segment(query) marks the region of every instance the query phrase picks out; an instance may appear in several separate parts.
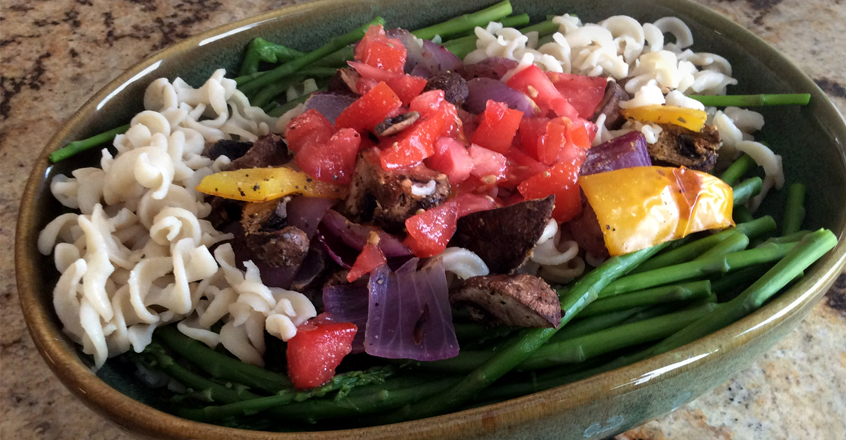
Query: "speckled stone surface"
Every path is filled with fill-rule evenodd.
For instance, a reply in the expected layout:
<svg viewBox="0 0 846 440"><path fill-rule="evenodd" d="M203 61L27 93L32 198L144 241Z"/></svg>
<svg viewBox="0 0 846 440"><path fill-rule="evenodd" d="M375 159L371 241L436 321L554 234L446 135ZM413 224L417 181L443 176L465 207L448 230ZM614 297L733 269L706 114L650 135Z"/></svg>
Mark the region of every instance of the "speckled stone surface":
<svg viewBox="0 0 846 440"><path fill-rule="evenodd" d="M51 134L92 94L125 69L155 51L191 35L225 23L267 11L293 2L254 0L229 3L204 0L161 1L157 0L100 1L90 0L64 0L46 1L6 0L0 4L0 224L0 439L129 439L128 435L96 415L71 396L43 363L27 333L19 307L13 269L13 246L15 221L23 187L34 159ZM846 439L846 278L842 277L809 317L793 332L750 367L707 394L665 416L617 437L622 440L703 439ZM832 97L842 112L846 112L846 36L841 25L846 22L846 2L839 0L700 0L753 31L794 60Z"/></svg>

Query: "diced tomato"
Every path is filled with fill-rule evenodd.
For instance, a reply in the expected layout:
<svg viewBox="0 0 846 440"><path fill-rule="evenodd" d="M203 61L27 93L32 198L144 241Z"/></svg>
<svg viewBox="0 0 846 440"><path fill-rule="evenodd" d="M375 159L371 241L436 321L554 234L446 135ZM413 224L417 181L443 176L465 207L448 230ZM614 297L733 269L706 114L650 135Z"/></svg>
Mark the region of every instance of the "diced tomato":
<svg viewBox="0 0 846 440"><path fill-rule="evenodd" d="M423 116L427 116L434 113L440 112L442 108L442 104L445 102L445 95L443 90L436 89L422 93L411 101L409 108L409 111L415 111L419 113Z"/></svg>
<svg viewBox="0 0 846 440"><path fill-rule="evenodd" d="M545 72L555 87L568 101L576 110L581 118L587 119L591 118L598 105L603 99L607 82L606 78L553 72Z"/></svg>
<svg viewBox="0 0 846 440"><path fill-rule="evenodd" d="M404 105L408 105L412 100L422 92L428 82L425 78L387 71L359 62L351 61L347 63L352 67L360 74L361 78L356 85L358 94L365 94L375 86L379 82L385 82L397 95L402 101Z"/></svg>
<svg viewBox="0 0 846 440"><path fill-rule="evenodd" d="M483 116L472 138L472 143L479 145L499 153L504 153L508 150L523 118L523 113L517 110L509 109L504 103L488 100L486 106Z"/></svg>
<svg viewBox="0 0 846 440"><path fill-rule="evenodd" d="M457 113L458 117L461 122L463 134L467 137L471 139L477 127L477 123L475 120L475 115L461 109L457 109Z"/></svg>
<svg viewBox="0 0 846 440"><path fill-rule="evenodd" d="M439 171L445 174L449 177L450 184L454 185L467 179L470 175L473 166L473 162L464 144L456 139L449 137L439 137L435 143L435 151L434 155L426 160L426 165L433 170Z"/></svg>
<svg viewBox="0 0 846 440"><path fill-rule="evenodd" d="M578 113L568 101L561 94L540 68L535 65L530 65L514 75L505 82L508 86L526 94L535 101L542 110L554 112L557 116L561 116L573 119L578 118Z"/></svg>
<svg viewBox="0 0 846 440"><path fill-rule="evenodd" d="M421 93L426 86L427 82L425 78L405 74L403 75L399 75L387 81L388 86L393 90L401 100L404 105L408 105L413 99Z"/></svg>
<svg viewBox="0 0 846 440"><path fill-rule="evenodd" d="M296 389L309 389L322 385L334 377L336 369L344 357L351 352L352 342L358 329L356 324L316 319L304 323L297 327L297 334L288 341L286 355L288 367L288 374Z"/></svg>
<svg viewBox="0 0 846 440"><path fill-rule="evenodd" d="M305 172L316 179L326 182L341 184L347 184L351 182L357 155L361 141L361 135L353 129L344 128L335 133L326 143L309 143L303 146L295 156L294 160L301 168Z"/></svg>
<svg viewBox="0 0 846 440"><path fill-rule="evenodd" d="M473 162L473 167L471 174L487 184L493 184L505 178L505 173L507 164L507 160L505 156L499 153L474 144L467 150Z"/></svg>
<svg viewBox="0 0 846 440"><path fill-rule="evenodd" d="M402 73L405 65L407 55L406 50L402 42L396 39L391 39L387 37L381 25L373 25L368 30L365 35L356 47L354 55L355 59L369 65L391 72Z"/></svg>
<svg viewBox="0 0 846 440"><path fill-rule="evenodd" d="M408 236L404 243L418 257L422 258L434 256L444 250L455 231L458 217L456 205L451 203L445 203L406 219L405 225L408 232Z"/></svg>
<svg viewBox="0 0 846 440"><path fill-rule="evenodd" d="M506 174L506 186L512 187L517 185L524 180L539 173L545 171L548 167L534 159L524 152L517 148L512 148L505 155L508 160Z"/></svg>
<svg viewBox="0 0 846 440"><path fill-rule="evenodd" d="M442 111L421 117L412 127L406 129L394 138L389 138L382 142L388 145L381 153L380 158L382 166L385 170L392 170L412 166L435 154L434 141L443 134L445 122L445 115Z"/></svg>
<svg viewBox="0 0 846 440"><path fill-rule="evenodd" d="M527 200L531 199L544 198L552 194L556 196L554 209L552 215L558 222L564 222L573 218L581 212L581 204L580 189L578 183L578 175L581 164L563 162L557 164L545 171L527 179L518 185L518 190Z"/></svg>
<svg viewBox="0 0 846 440"><path fill-rule="evenodd" d="M458 218L477 212L495 209L496 205L491 197L477 194L464 194L457 196L447 202L455 205Z"/></svg>
<svg viewBox="0 0 846 440"><path fill-rule="evenodd" d="M524 151L532 158L538 160L538 146L543 142L543 138L546 132L546 126L550 119L543 117L536 117L532 118L523 118L520 124L519 131L520 142Z"/></svg>
<svg viewBox="0 0 846 440"><path fill-rule="evenodd" d="M355 263L350 269L346 278L348 282L352 283L363 275L368 274L378 267L386 263L386 259L384 254L378 245L379 239L377 232L371 231L368 241L356 259Z"/></svg>
<svg viewBox="0 0 846 440"><path fill-rule="evenodd" d="M287 124L285 134L289 149L296 153L305 145L310 144L322 144L328 141L336 131L335 128L328 119L316 110L311 109L295 117Z"/></svg>
<svg viewBox="0 0 846 440"><path fill-rule="evenodd" d="M372 130L379 123L392 114L400 109L402 102L393 90L386 83L379 83L370 90L364 95L355 101L342 112L335 121L337 128L351 128L361 133L367 130Z"/></svg>
<svg viewBox="0 0 846 440"><path fill-rule="evenodd" d="M476 212L493 209L497 207L492 198L486 196L471 194L463 194L449 200L443 204L410 217L405 223L408 234L404 244L411 249L415 256L422 258L434 256L445 250L448 243L456 230L458 218Z"/></svg>

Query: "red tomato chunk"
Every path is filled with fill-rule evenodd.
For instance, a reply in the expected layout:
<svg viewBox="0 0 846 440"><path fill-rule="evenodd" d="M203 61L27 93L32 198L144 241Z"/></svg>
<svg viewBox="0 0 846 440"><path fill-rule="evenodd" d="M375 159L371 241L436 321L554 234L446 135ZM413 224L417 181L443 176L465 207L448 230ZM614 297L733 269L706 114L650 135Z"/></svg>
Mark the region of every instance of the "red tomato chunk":
<svg viewBox="0 0 846 440"><path fill-rule="evenodd" d="M309 389L322 385L334 377L335 370L345 356L351 352L351 345L357 330L356 324L348 323L334 322L316 319L302 324L297 329L297 334L288 341L286 355L288 367L288 374L296 389Z"/></svg>
<svg viewBox="0 0 846 440"><path fill-rule="evenodd" d="M361 133L367 130L371 130L386 118L396 113L402 105L402 102L393 90L385 83L379 83L364 95L355 101L340 114L336 120L336 126L339 128L351 128Z"/></svg>
<svg viewBox="0 0 846 440"><path fill-rule="evenodd" d="M572 74L552 72L545 72L555 87L568 101L576 110L581 118L590 119L604 96L607 80L602 77L592 77Z"/></svg>
<svg viewBox="0 0 846 440"><path fill-rule="evenodd" d="M486 103L486 108L481 120L472 138L472 143L476 144L499 153L504 153L508 151L523 117L523 113L517 110L510 109L503 103L488 100Z"/></svg>
<svg viewBox="0 0 846 440"><path fill-rule="evenodd" d="M473 168L473 161L464 144L459 140L449 137L441 137L436 140L434 155L426 160L426 165L431 169L442 172L448 176L451 185L457 184L467 179L470 175Z"/></svg>
<svg viewBox="0 0 846 440"><path fill-rule="evenodd" d="M400 40L387 38L382 25L374 25L370 27L365 35L356 47L354 55L355 59L371 66L395 73L402 73L405 65L407 55L406 50Z"/></svg>

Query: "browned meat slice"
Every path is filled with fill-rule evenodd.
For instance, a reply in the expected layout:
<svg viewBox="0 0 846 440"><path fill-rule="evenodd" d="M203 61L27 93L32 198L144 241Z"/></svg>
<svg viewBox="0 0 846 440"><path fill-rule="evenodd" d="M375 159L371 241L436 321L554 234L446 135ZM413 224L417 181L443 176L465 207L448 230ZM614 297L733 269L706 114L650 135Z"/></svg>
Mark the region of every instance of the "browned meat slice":
<svg viewBox="0 0 846 440"><path fill-rule="evenodd" d="M423 91L436 90L443 90L445 95L445 100L455 105L459 105L465 101L469 95L469 91L467 83L463 77L457 73L451 72L430 77Z"/></svg>
<svg viewBox="0 0 846 440"><path fill-rule="evenodd" d="M450 302L457 306L465 305L474 319L485 322L495 321L509 326L524 327L559 327L562 315L560 302L556 292L540 278L526 274L516 274L512 275L491 275L468 278L460 288L450 292Z"/></svg>
<svg viewBox="0 0 846 440"><path fill-rule="evenodd" d="M673 124L659 124L662 130L656 143L646 145L654 165L673 166L683 166L695 170L709 172L713 170L717 160L717 152L720 147L720 140L719 133L715 127L707 125L698 133Z"/></svg>
<svg viewBox="0 0 846 440"><path fill-rule="evenodd" d="M230 160L235 160L245 155L249 149L253 146L253 142L242 142L224 139L216 142L207 144L204 149L203 155L213 160L217 159L219 156L223 155L227 156Z"/></svg>
<svg viewBox="0 0 846 440"><path fill-rule="evenodd" d="M309 239L305 232L293 226L288 226L285 218L277 214L276 210L279 203L286 203L275 200L262 203L246 203L242 214L241 223L245 232L246 245L255 256L273 267L286 268L297 268L301 265L309 250Z"/></svg>
<svg viewBox="0 0 846 440"><path fill-rule="evenodd" d="M545 227L550 218L554 205L554 195L543 199L529 200L506 207L473 213L459 219L456 231L449 245L465 248L477 254L488 266L490 273L512 273L525 263L542 234Z"/></svg>
<svg viewBox="0 0 846 440"><path fill-rule="evenodd" d="M625 117L621 114L619 103L625 101L629 100L629 96L622 85L613 80L607 83L604 96L591 118L591 122L596 122L600 115L606 115L604 126L610 130L618 130L625 122Z"/></svg>
<svg viewBox="0 0 846 440"><path fill-rule="evenodd" d="M225 170L230 171L247 168L251 168L281 166L289 161L288 149L281 136L271 133L260 137L255 141L250 149L241 157L233 161Z"/></svg>
<svg viewBox="0 0 846 440"><path fill-rule="evenodd" d="M567 222L573 239L578 243L579 249L583 249L600 258L608 258L608 252L604 242L604 237L601 230L597 216L591 205L584 201L582 211L579 215Z"/></svg>
<svg viewBox="0 0 846 440"><path fill-rule="evenodd" d="M365 150L358 158L345 206L346 214L359 223L372 222L390 232L402 231L406 219L416 214L418 210L431 208L445 201L451 189L446 175L430 169L422 164L406 169L387 171L383 169L380 163L378 150Z"/></svg>

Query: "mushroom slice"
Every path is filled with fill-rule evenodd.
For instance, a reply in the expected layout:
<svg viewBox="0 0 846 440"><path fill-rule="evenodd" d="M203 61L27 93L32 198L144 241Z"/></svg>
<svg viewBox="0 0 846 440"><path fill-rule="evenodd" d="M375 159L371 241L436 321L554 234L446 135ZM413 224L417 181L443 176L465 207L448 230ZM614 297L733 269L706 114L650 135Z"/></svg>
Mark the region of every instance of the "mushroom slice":
<svg viewBox="0 0 846 440"><path fill-rule="evenodd" d="M374 134L379 137L386 137L395 135L414 124L419 119L420 115L417 111L411 111L397 116L387 118L382 122L376 125L374 129Z"/></svg>
<svg viewBox="0 0 846 440"><path fill-rule="evenodd" d="M526 274L502 275L475 276L467 279L462 286L450 293L450 302L456 306L466 306L474 319L489 323L493 322L516 327L559 327L562 315L560 303L557 293L544 281L538 277Z"/></svg>

